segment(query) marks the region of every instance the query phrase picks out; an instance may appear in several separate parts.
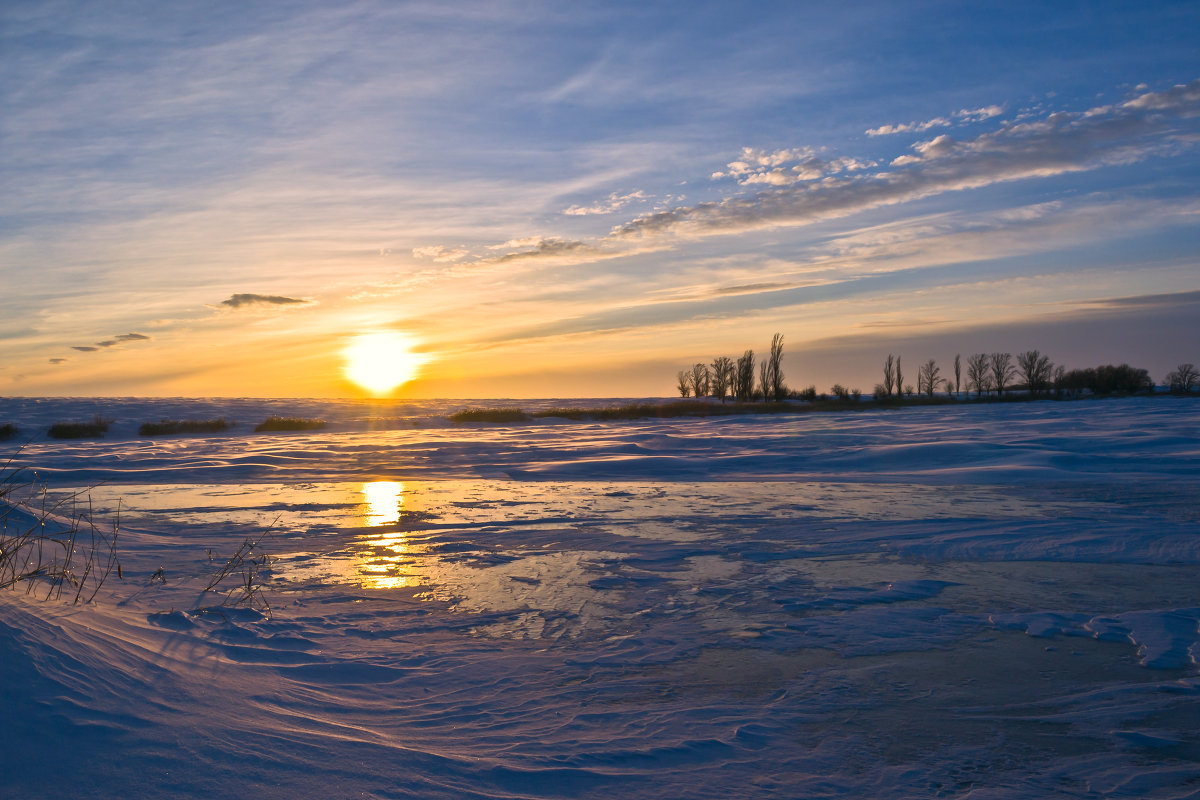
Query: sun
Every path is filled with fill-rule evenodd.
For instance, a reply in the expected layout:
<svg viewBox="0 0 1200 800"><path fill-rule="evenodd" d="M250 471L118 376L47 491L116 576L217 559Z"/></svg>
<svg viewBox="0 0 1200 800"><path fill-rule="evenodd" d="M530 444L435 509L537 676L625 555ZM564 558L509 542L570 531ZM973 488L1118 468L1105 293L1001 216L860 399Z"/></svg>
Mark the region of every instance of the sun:
<svg viewBox="0 0 1200 800"><path fill-rule="evenodd" d="M345 362L344 373L348 379L362 387L375 396L387 395L401 385L413 379L420 367L428 358L412 351L415 341L401 333L371 333L356 336L343 351Z"/></svg>

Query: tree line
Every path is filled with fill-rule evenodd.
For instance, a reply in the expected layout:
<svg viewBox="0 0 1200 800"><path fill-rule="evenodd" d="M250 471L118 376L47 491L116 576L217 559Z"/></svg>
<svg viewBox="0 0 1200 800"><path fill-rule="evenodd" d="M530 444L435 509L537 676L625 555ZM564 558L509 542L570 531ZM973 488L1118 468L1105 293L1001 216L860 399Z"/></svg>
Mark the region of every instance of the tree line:
<svg viewBox="0 0 1200 800"><path fill-rule="evenodd" d="M976 353L963 360L961 354L955 355L951 372L945 375L935 359L926 360L916 368L916 385L906 382L901 356L889 353L882 364L882 381L874 386L874 397L879 403L919 397L933 399L939 392L956 399L966 396L1004 398L1007 392L1022 391L1031 396L1077 397L1086 392L1101 395L1152 392L1156 386L1148 371L1125 364L1069 370L1035 349L1015 355L1006 352ZM829 399L812 387L799 392L788 390L782 368L783 334L775 333L767 356L758 362L753 350L748 349L737 359L721 355L708 364L698 363L677 373L677 389L681 397L733 399L739 402ZM1190 393L1200 388L1200 373L1192 363L1183 363L1166 376L1165 385L1174 393ZM858 401L862 392L836 384L829 391L840 401Z"/></svg>
<svg viewBox="0 0 1200 800"><path fill-rule="evenodd" d="M731 398L739 402L762 400L778 402L787 398L788 392L782 367L783 345L783 335L777 332L773 337L767 356L757 363L754 350L748 349L737 359L721 355L708 364L697 362L689 369L680 370L677 374L677 389L682 397L715 397L724 400Z"/></svg>

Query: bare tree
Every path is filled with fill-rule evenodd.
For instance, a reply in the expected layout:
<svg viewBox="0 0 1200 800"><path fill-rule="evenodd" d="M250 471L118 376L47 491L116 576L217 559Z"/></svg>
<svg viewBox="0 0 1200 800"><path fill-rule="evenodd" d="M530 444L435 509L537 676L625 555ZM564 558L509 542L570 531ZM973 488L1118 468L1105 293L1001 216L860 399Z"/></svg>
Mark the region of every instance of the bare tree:
<svg viewBox="0 0 1200 800"><path fill-rule="evenodd" d="M1066 380L1066 370L1064 366L1060 365L1055 368L1053 379L1053 385L1057 396L1062 397L1065 388Z"/></svg>
<svg viewBox="0 0 1200 800"><path fill-rule="evenodd" d="M769 366L768 374L769 382L770 398L776 402L782 401L786 396L786 386L781 364L783 352L783 337L782 333L776 333L773 337L768 360Z"/></svg>
<svg viewBox="0 0 1200 800"><path fill-rule="evenodd" d="M753 351L748 349L737 361L735 369L734 388L734 394L739 402L749 402L754 395L755 359Z"/></svg>
<svg viewBox="0 0 1200 800"><path fill-rule="evenodd" d="M901 365L901 357L897 356L895 364L895 383L897 395L903 395L903 375Z"/></svg>
<svg viewBox="0 0 1200 800"><path fill-rule="evenodd" d="M918 386L923 387L925 394L932 399L940 379L939 378L940 370L936 364L935 360L931 359L920 366L918 373Z"/></svg>
<svg viewBox="0 0 1200 800"><path fill-rule="evenodd" d="M1041 354L1037 349L1018 354L1017 361L1020 372L1031 394L1035 396L1040 392L1049 388L1053 373L1053 365L1049 358Z"/></svg>
<svg viewBox="0 0 1200 800"><path fill-rule="evenodd" d="M691 382L693 395L697 398L703 397L708 395L709 391L710 378L708 366L702 363L695 363L691 371Z"/></svg>
<svg viewBox="0 0 1200 800"><path fill-rule="evenodd" d="M989 371L989 356L981 353L969 356L967 365L968 385L968 391L974 388L979 398L990 388Z"/></svg>
<svg viewBox="0 0 1200 800"><path fill-rule="evenodd" d="M686 398L690 396L691 390L691 378L689 370L680 370L677 374L677 388L682 398Z"/></svg>
<svg viewBox="0 0 1200 800"><path fill-rule="evenodd" d="M711 365L712 385L712 391L713 395L720 398L724 403L733 380L734 374L734 363L732 359L723 355L714 359Z"/></svg>
<svg viewBox="0 0 1200 800"><path fill-rule="evenodd" d="M961 389L961 358L959 354L956 354L954 361L954 393L957 398L959 396Z"/></svg>
<svg viewBox="0 0 1200 800"><path fill-rule="evenodd" d="M1200 373L1192 363L1185 363L1177 366L1177 368L1166 376L1166 382L1172 392L1190 392L1200 385Z"/></svg>
<svg viewBox="0 0 1200 800"><path fill-rule="evenodd" d="M990 358L990 366L992 382L998 397L1002 397L1005 389L1009 384L1014 376L1016 371L1011 362L1011 353L991 353Z"/></svg>
<svg viewBox="0 0 1200 800"><path fill-rule="evenodd" d="M765 360L759 363L759 391L764 402L769 402L771 394L771 383L770 366L769 361Z"/></svg>
<svg viewBox="0 0 1200 800"><path fill-rule="evenodd" d="M884 363L883 370L884 380L881 386L883 390L882 394L885 398L893 393L894 388L898 390L898 386L895 373L896 367L895 357L889 353ZM879 395L878 390L875 394Z"/></svg>

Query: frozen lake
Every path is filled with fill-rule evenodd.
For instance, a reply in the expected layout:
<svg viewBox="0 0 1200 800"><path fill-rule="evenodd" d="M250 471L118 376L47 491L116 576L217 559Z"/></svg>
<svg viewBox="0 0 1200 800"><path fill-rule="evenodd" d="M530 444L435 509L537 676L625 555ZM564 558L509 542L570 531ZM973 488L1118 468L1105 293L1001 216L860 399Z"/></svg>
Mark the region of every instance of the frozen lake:
<svg viewBox="0 0 1200 800"><path fill-rule="evenodd" d="M0 593L0 700L11 712L0 730L0 785L13 796L43 794L49 776L81 797L705 797L1195 798L1200 769L1200 402L1171 398L926 408L791 416L456 426L445 417L463 403L371 405L290 401L0 400L0 423L15 421L30 438L16 458L35 472L46 495L20 494L28 507L84 508L103 526L120 515L123 580L110 580L91 605L72 606L19 591ZM264 577L266 608L224 608L205 584L244 539L259 537L273 561ZM240 421L228 436L138 438L140 421L218 416ZM32 435L54 422L98 413L116 420L106 440L58 442ZM277 435L250 432L270 412L329 419L328 430ZM10 531L28 520L19 508L8 515Z"/></svg>

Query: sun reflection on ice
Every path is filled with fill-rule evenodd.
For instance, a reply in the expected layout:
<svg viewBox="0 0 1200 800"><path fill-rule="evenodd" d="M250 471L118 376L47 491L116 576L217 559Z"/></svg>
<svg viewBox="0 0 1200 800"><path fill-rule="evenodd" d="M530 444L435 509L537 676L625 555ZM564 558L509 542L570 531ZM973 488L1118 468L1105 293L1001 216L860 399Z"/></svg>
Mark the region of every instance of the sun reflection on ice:
<svg viewBox="0 0 1200 800"><path fill-rule="evenodd" d="M406 571L413 565L414 550L405 531L388 530L359 537L356 541L358 562L355 566L359 583L365 588L390 589L414 586L421 584L419 577ZM378 528L395 525L399 522L404 503L404 484L393 481L374 481L363 484L361 490L364 500L364 523L367 528Z"/></svg>
<svg viewBox="0 0 1200 800"><path fill-rule="evenodd" d="M403 483L392 481L372 481L362 485L361 491L364 497L365 511L365 524L369 527L376 527L398 523L401 508L404 502L403 494L404 488Z"/></svg>

